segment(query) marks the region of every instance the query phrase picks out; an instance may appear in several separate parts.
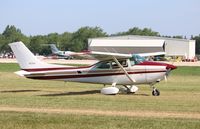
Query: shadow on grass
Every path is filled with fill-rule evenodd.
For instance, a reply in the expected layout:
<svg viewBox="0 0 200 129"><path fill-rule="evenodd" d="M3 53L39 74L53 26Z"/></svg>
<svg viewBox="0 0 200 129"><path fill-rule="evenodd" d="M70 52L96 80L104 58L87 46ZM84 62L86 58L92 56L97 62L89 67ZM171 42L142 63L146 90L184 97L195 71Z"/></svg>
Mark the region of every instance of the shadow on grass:
<svg viewBox="0 0 200 129"><path fill-rule="evenodd" d="M65 93L61 92L63 93L48 94L38 95L39 96L63 96L76 95L82 95L95 94L100 93L100 91L98 90L89 90L91 91L87 91L73 92L63 92Z"/></svg>
<svg viewBox="0 0 200 129"><path fill-rule="evenodd" d="M148 94L133 94L136 96L151 96Z"/></svg>
<svg viewBox="0 0 200 129"><path fill-rule="evenodd" d="M41 90L6 90L4 91L0 91L0 93L12 93L25 92L37 92Z"/></svg>
<svg viewBox="0 0 200 129"><path fill-rule="evenodd" d="M37 95L40 96L63 96L78 95L83 95L96 94L100 93L100 90L91 90L89 91L72 92L67 92L57 93L47 94ZM128 95L143 96L151 96L148 94L132 94L118 93L121 95Z"/></svg>
<svg viewBox="0 0 200 129"><path fill-rule="evenodd" d="M143 94L135 93L137 94L131 93L117 93L120 95L127 95L140 96L151 96L148 94Z"/></svg>

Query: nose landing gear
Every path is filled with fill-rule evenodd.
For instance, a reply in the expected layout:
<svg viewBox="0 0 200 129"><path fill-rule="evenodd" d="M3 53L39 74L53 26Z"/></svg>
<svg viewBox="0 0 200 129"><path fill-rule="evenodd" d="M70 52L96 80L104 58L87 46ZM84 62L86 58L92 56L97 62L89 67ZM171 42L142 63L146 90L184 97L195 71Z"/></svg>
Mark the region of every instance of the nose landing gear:
<svg viewBox="0 0 200 129"><path fill-rule="evenodd" d="M154 83L150 84L150 87L153 89L152 94L154 96L159 96L160 95L160 91L156 88L153 86L157 83Z"/></svg>
<svg viewBox="0 0 200 129"><path fill-rule="evenodd" d="M160 91L158 89L154 88L152 92L152 95L155 96L159 96L160 95Z"/></svg>

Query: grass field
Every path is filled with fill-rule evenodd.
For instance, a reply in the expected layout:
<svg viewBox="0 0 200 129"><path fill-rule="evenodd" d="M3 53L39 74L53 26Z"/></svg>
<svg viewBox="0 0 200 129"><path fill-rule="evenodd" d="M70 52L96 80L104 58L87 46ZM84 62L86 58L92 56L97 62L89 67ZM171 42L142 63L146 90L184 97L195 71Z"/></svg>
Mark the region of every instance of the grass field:
<svg viewBox="0 0 200 129"><path fill-rule="evenodd" d="M12 72L19 70L18 64L0 64L0 107L4 108L9 107L22 109L22 111L0 111L0 128L69 128L109 128L113 129L122 128L161 129L159 128L185 129L189 128L194 129L200 128L200 67L179 67L177 70L173 71L167 82L161 82L155 86L161 91L161 96L155 97L151 95L151 89L146 85L139 86L139 91L133 95L120 94L115 96L108 96L100 94L99 90L104 86L95 84L86 84L66 82L29 80L18 76ZM49 111L42 112L34 109L49 109ZM33 109L33 112L27 111L23 111L23 108ZM51 109L58 109L63 111L52 112ZM61 112L66 110L73 110L70 112ZM112 112L107 116L106 112ZM90 111L91 109L92 113L86 111ZM76 112L77 110L81 113Z"/></svg>

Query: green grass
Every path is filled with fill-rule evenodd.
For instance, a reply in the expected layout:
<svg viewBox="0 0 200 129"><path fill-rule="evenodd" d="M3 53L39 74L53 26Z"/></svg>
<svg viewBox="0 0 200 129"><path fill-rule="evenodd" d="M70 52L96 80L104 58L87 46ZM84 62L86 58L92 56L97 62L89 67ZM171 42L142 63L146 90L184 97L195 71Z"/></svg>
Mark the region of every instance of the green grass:
<svg viewBox="0 0 200 129"><path fill-rule="evenodd" d="M192 80L187 81L187 77L176 76L172 76L167 83L163 82L157 85L161 92L161 96L155 97L151 95L151 89L147 86L140 86L140 90L134 95L126 95L106 96L96 92L104 86L100 85L90 84L72 83L68 83L53 81L45 81L31 80L20 77L12 73L3 73L6 75L0 76L0 80L1 82L0 87L1 91L0 98L0 105L4 105L24 107L40 107L63 108L93 109L106 110L145 110L172 111L181 111L200 112L200 102L199 100L200 96L199 77L192 77ZM93 91L95 92L88 92Z"/></svg>
<svg viewBox="0 0 200 129"><path fill-rule="evenodd" d="M18 71L20 68L18 64L14 63L0 63L0 72L11 72Z"/></svg>
<svg viewBox="0 0 200 129"><path fill-rule="evenodd" d="M27 113L7 112L0 112L0 128L3 129L67 129L103 129L137 129L189 129L198 129L200 126L200 120L190 119L181 119L153 118L131 117L122 117L106 116L108 117L103 116L89 115L83 115L57 114L46 114L42 113L38 114L34 113Z"/></svg>
<svg viewBox="0 0 200 129"><path fill-rule="evenodd" d="M174 76L175 75L188 76L200 76L200 67L196 66L192 67L184 66L179 66L177 69L172 72Z"/></svg>
<svg viewBox="0 0 200 129"><path fill-rule="evenodd" d="M0 63L0 72L13 72L21 70L20 69L19 65L15 63ZM77 66L86 66L88 65L82 64L61 64L64 65Z"/></svg>
<svg viewBox="0 0 200 129"><path fill-rule="evenodd" d="M19 70L18 64L0 64L0 106L24 107L37 108L48 108L71 109L85 109L117 111L151 111L192 113L200 113L200 100L199 102L200 94L200 67L179 67L171 73L167 83L163 81L155 86L161 91L161 96L155 97L151 95L151 89L146 85L139 86L139 90L136 94L132 95L121 94L114 96L108 96L100 94L99 90L104 86L96 84L86 84L67 82L67 83L56 81L50 81L32 80L17 76L12 72ZM178 128L182 129L199 127L199 119L187 119L159 118L121 117L86 115L88 116L80 115L62 115L37 113L26 113L4 112L0 112L0 122L5 124L0 124L0 128L11 128L15 126L17 128L32 128L36 127L41 128L64 128L68 127L73 128L130 128L139 128L143 129L150 128L154 129L155 128ZM20 119L16 119L18 115Z"/></svg>

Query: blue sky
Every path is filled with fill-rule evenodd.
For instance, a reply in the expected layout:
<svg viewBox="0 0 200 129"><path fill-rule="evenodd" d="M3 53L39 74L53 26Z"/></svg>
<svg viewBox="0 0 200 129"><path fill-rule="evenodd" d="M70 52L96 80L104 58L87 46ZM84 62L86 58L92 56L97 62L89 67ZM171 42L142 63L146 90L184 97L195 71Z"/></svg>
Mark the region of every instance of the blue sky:
<svg viewBox="0 0 200 129"><path fill-rule="evenodd" d="M158 31L162 35L184 35L188 36L193 35L200 35L200 0L0 0L0 32L1 34L7 25L14 25L21 29L24 34L29 35L47 34L53 32L62 33L66 31L73 32L83 26L100 26L103 30L109 34L126 31L130 28L135 27L143 28L145 27L153 29L154 31Z"/></svg>

